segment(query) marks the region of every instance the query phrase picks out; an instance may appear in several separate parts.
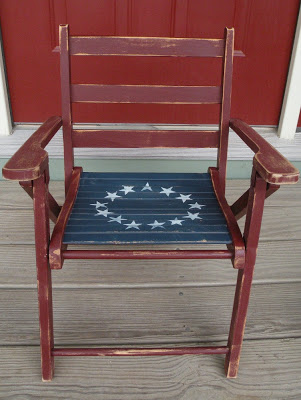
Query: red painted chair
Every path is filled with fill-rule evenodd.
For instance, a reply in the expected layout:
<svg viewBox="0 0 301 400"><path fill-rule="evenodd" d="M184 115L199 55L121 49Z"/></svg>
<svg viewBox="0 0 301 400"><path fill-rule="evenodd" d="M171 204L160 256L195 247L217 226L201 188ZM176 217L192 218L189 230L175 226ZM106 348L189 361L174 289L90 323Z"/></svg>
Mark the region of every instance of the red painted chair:
<svg viewBox="0 0 301 400"><path fill-rule="evenodd" d="M230 119L230 105L232 73L234 29L225 29L225 39L210 40L206 39L175 38L68 37L68 25L61 25L60 30L62 117L50 117L16 153L3 169L3 176L7 179L17 180L33 199L34 209L36 252L41 342L42 376L44 381L49 381L53 378L54 356L129 356L197 354L226 354L225 367L227 377L234 378L237 374L265 198L277 190L281 184L292 184L298 181L299 172L289 162L249 126L238 119ZM53 330L51 269L61 269L65 259L229 259L238 271L238 276L228 343L220 347L118 348L54 348ZM223 73L222 86L194 87L70 84L69 55L78 56L91 55L209 57L223 57ZM174 103L192 104L221 103L220 126L219 131L137 131L75 130L72 125L71 102ZM99 173L82 172L82 168L74 166L73 149L77 147L119 147L123 148L152 147L179 147L198 148L213 147L218 149L217 167L209 168L209 174ZM229 126L254 151L253 168L250 188L230 207L225 198L225 182ZM63 126L66 200L60 207L48 191L49 176L47 152L43 149L61 127ZM143 250L143 245L181 243L208 243L208 250ZM81 250L79 245L96 244L136 244L140 246L140 250ZM236 221L246 214L246 220L243 235ZM51 236L49 226L49 217L56 223ZM213 244L224 244L225 250L215 250ZM77 244L79 249L73 250L68 249L69 244Z"/></svg>

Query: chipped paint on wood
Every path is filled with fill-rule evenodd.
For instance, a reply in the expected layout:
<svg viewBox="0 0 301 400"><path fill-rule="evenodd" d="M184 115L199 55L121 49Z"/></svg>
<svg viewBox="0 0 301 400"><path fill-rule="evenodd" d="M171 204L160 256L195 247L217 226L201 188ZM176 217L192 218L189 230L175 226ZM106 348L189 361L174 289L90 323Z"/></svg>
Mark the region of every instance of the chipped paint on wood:
<svg viewBox="0 0 301 400"><path fill-rule="evenodd" d="M230 119L230 126L238 135L250 148L255 154L253 161L253 164L256 170L265 181L271 184L279 185L282 184L292 184L297 182L299 178L299 171L283 156L270 144L263 139L254 129L244 122L238 119Z"/></svg>
<svg viewBox="0 0 301 400"><path fill-rule="evenodd" d="M247 212L244 231L244 237L246 245L246 256L244 269L238 270L237 282L232 316L228 341L229 352L226 357L225 364L226 373L228 378L233 378L237 377L240 354L246 321L248 305L249 301L252 282L258 244L264 206L264 202L266 195L266 183L258 174L253 167L251 182L250 193L248 197L248 201Z"/></svg>
<svg viewBox="0 0 301 400"><path fill-rule="evenodd" d="M31 181L40 177L48 167L48 155L44 148L49 142L62 125L62 121L60 117L54 116L45 121L41 126L20 148L5 165L2 171L5 179L21 181Z"/></svg>
<svg viewBox="0 0 301 400"><path fill-rule="evenodd" d="M40 332L41 360L42 374L43 380L49 381L52 379L54 370L54 360L51 351L54 345L53 332L52 296L51 272L48 261L48 246L50 233L48 208L48 191L47 174L44 174L33 182L34 213L36 256L38 289Z"/></svg>
<svg viewBox="0 0 301 400"><path fill-rule="evenodd" d="M55 348L51 351L53 356L140 356L160 356L181 355L185 355L192 354L190 355L205 354L228 354L228 347L224 346L214 346L212 347L179 347L163 348L165 347L157 348Z"/></svg>
<svg viewBox="0 0 301 400"><path fill-rule="evenodd" d="M49 257L50 267L53 269L58 269L62 268L63 260L62 255L62 251L64 247L62 240L67 223L72 210L73 205L75 201L79 186L81 173L82 173L82 168L78 167L75 167L72 173L71 178L71 182L67 194L65 202L62 208L52 234L49 246Z"/></svg>

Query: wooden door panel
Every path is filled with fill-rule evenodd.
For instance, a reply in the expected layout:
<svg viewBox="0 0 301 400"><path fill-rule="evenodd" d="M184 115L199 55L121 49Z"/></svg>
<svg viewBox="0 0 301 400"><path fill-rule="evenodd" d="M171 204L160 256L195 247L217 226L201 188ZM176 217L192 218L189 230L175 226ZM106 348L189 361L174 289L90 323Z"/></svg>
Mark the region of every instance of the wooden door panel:
<svg viewBox="0 0 301 400"><path fill-rule="evenodd" d="M29 0L22 2L15 0L0 0L0 16L14 122L40 122L52 114L60 114L59 54L54 50L58 44L58 24L69 23L71 35L118 35L196 37L223 37L224 26L235 27L235 48L243 57L235 57L232 105L232 116L244 118L248 123L257 124L277 125L279 116L300 0L285 1L281 0L139 0ZM220 81L219 65L204 59L131 58L101 57L80 57L77 62L72 60L72 75L74 83L125 84L218 85ZM74 107L76 120L88 122L132 122L177 123L216 123L217 110L202 106L105 104L99 105Z"/></svg>
<svg viewBox="0 0 301 400"><path fill-rule="evenodd" d="M151 0L153 1L145 0L129 0L130 14L128 31L128 35L137 36L171 36L171 24L172 14L174 11L172 8L174 1L170 0Z"/></svg>
<svg viewBox="0 0 301 400"><path fill-rule="evenodd" d="M202 5L200 8L200 2L188 0L187 5L187 14L186 33L188 37L223 38L223 30L225 26L230 27L234 26L235 9L235 5L239 3L237 0L219 1L221 0L202 0ZM246 7L243 5L239 7Z"/></svg>
<svg viewBox="0 0 301 400"><path fill-rule="evenodd" d="M70 24L70 35L83 35L87 36L100 35L115 35L115 9L112 5L112 0L70 0L66 0L66 19L68 24Z"/></svg>

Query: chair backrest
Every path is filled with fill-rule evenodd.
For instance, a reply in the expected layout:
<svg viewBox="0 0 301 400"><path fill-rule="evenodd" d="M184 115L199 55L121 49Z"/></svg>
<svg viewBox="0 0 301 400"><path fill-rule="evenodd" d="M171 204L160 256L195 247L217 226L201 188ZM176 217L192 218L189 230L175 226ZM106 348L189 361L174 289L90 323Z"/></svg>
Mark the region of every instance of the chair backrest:
<svg viewBox="0 0 301 400"><path fill-rule="evenodd" d="M68 188L73 167L73 147L113 147L130 148L149 147L218 148L218 164L221 180L225 180L229 128L232 76L234 29L225 28L225 39L142 37L88 37L68 36L68 25L60 25L60 51L62 107L66 188ZM223 70L221 86L173 86L151 85L113 85L85 84L72 84L70 77L70 56L90 56L150 56L195 57L223 57ZM207 131L155 130L135 131L89 130L73 130L71 103L93 103L143 103L196 104L221 104L220 126L218 131Z"/></svg>

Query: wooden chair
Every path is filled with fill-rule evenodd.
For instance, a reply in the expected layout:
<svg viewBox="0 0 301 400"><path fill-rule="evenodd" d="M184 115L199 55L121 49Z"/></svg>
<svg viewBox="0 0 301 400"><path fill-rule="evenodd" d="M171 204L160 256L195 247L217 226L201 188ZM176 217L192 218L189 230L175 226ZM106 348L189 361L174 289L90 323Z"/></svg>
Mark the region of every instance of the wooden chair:
<svg viewBox="0 0 301 400"><path fill-rule="evenodd" d="M225 367L227 378L237 377L239 362L265 198L273 193L283 184L292 184L298 181L298 170L247 124L237 119L230 119L230 107L233 53L234 29L225 29L225 39L110 37L68 37L68 25L60 25L61 88L62 96L62 117L55 116L48 119L26 142L7 163L3 170L3 176L7 179L17 180L26 192L33 198L40 325L42 377L45 382L53 378L55 356L128 356L202 354L226 354ZM51 269L61 269L65 259L229 259L238 271L238 276L228 343L220 347L117 348L66 348L54 347L53 328ZM70 84L69 60L71 56L89 55L207 57L223 57L223 77L221 86L157 86ZM71 102L172 103L194 104L221 103L220 128L216 131L170 131L158 130L137 131L77 130L72 128ZM73 149L80 147L119 147L124 148L157 147L218 148L217 167L211 167L207 173L95 173L83 172L81 167L74 167ZM226 201L225 190L227 151L229 128L230 126L254 153L252 174L250 188L230 207ZM63 129L66 197L64 204L59 206L48 190L49 176L47 151L43 150L62 125ZM145 250L142 245L175 243L196 244L208 244L208 249L190 250ZM80 249L81 245L108 245L117 244L140 245L141 250L94 250ZM246 220L243 235L238 227L237 220L246 214ZM56 224L50 236L49 217ZM213 244L224 244L224 250L215 250ZM73 250L67 247L72 244L80 248Z"/></svg>

